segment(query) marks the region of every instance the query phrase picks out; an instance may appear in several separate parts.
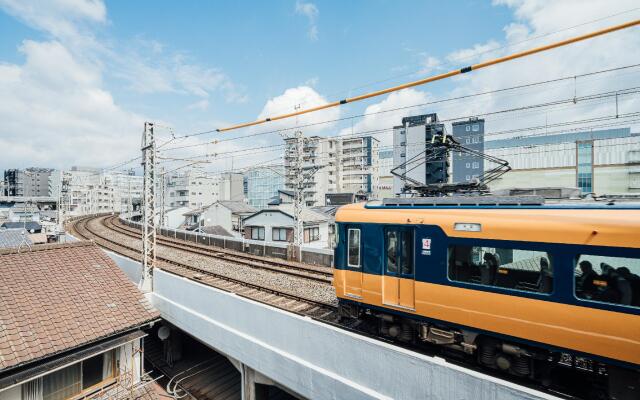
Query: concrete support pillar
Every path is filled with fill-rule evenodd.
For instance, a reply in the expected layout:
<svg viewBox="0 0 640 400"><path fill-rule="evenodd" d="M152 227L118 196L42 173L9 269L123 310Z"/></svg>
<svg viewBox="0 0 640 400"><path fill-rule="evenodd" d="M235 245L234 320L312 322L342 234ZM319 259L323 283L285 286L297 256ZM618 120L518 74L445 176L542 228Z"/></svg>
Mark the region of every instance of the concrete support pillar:
<svg viewBox="0 0 640 400"><path fill-rule="evenodd" d="M241 384L242 400L268 400L268 386L275 385L274 381L241 362L230 357L227 357L231 362L241 373Z"/></svg>

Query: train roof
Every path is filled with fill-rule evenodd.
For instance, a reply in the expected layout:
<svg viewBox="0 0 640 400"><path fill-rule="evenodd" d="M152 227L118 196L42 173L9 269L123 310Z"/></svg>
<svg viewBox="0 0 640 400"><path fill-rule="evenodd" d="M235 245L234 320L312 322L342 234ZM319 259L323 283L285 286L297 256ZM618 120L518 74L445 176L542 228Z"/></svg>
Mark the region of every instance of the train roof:
<svg viewBox="0 0 640 400"><path fill-rule="evenodd" d="M448 236L455 237L574 244L635 248L640 248L640 204L636 203L613 204L571 203L515 205L427 205L395 205L371 202L346 205L339 208L336 215L336 222L340 222L424 225L438 225ZM480 231L460 230L461 224L474 224Z"/></svg>

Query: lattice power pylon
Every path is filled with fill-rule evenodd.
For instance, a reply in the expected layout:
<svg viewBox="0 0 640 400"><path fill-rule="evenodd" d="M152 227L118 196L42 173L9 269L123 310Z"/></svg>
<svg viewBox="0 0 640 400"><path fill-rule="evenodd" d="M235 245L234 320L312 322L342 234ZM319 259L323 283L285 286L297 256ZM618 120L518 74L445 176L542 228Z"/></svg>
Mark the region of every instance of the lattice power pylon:
<svg viewBox="0 0 640 400"><path fill-rule="evenodd" d="M156 168L155 161L156 151L154 135L154 123L145 122L144 132L142 138L142 163L144 172L142 208L142 265L143 269L139 286L144 291L153 291L153 269L156 256L155 252L156 238L155 211L155 173Z"/></svg>

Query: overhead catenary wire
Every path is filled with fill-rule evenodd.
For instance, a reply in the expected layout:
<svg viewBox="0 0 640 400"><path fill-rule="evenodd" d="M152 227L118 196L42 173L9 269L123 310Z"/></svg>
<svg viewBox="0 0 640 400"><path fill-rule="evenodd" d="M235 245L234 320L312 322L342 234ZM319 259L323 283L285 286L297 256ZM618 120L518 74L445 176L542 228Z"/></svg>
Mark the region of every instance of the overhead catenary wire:
<svg viewBox="0 0 640 400"><path fill-rule="evenodd" d="M631 21L556 42L474 64L458 69L395 86L324 104L275 116L216 129L217 132L224 132L254 126L305 114L311 113L339 106L364 100L375 97L409 88L445 79L521 58L582 41L632 27L640 24L640 19Z"/></svg>
<svg viewBox="0 0 640 400"><path fill-rule="evenodd" d="M465 120L472 116L475 117L485 117L519 112L563 105L576 106L578 103L587 102L587 105L592 105L593 101L607 99L620 96L631 95L640 93L640 87L631 87L618 90L598 93L577 97L571 97L559 100L493 111L489 111L485 113L478 113L471 115L466 115L456 116L440 120L440 123L460 121ZM244 153L253 150L259 150L271 148L276 149L283 149L287 144L276 144L274 145L253 147L253 148L240 149L222 152L209 153L198 155L191 155L189 158L213 157L219 159L224 158L220 155ZM350 134L335 136L342 138L360 137L366 135L370 135L392 130L393 126L379 129L355 132ZM500 132L486 134L485 136L489 136L509 133L509 131ZM188 147L195 147L205 145L210 143L202 143ZM167 159L171 157L163 157L158 158ZM180 158L183 162L186 158ZM245 156L248 154L241 154Z"/></svg>
<svg viewBox="0 0 640 400"><path fill-rule="evenodd" d="M530 134L525 137L545 136L549 136L570 131L581 132L586 133L597 128L627 125L633 122L640 122L640 112L636 112L626 114L605 116L571 121L564 121L553 124L531 126L514 129L508 131L509 133L527 132L538 129L555 128L594 122L615 121L615 123L611 123L576 127L569 129L542 132L538 134ZM272 160L247 165L240 168L228 169L221 171L206 172L209 174L218 174L228 172L236 172L262 166L275 160L281 159L283 157L278 157ZM374 133L370 133L369 136L392 133L394 127L381 129ZM251 152L246 156L251 156L278 151L278 148L269 150ZM485 136L489 136L506 133L507 131L485 132ZM403 147L390 145L391 146L381 146L379 150L386 150ZM204 161L201 163L212 163L218 160L211 160L209 161ZM186 167L182 165L179 169Z"/></svg>
<svg viewBox="0 0 640 400"><path fill-rule="evenodd" d="M300 129L349 120L375 115L389 113L416 108L420 108L443 103L453 102L466 99L512 91L565 81L575 81L576 79L636 68L640 67L640 63L627 65L556 78L533 82L492 90L445 98L434 100L427 102L385 109L377 111L352 115L344 117L303 124L259 132L237 137L220 139L200 143L171 147L160 151L170 151L176 149L181 149L244 139L254 137L272 134L279 134L284 131ZM174 139L184 139L217 132L215 129L208 130L177 136Z"/></svg>

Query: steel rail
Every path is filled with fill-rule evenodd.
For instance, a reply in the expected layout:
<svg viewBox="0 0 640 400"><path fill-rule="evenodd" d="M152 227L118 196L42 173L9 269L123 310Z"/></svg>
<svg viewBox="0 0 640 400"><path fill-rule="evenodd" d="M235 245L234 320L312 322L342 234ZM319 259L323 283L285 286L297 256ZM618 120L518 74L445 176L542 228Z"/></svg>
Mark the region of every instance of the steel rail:
<svg viewBox="0 0 640 400"><path fill-rule="evenodd" d="M301 296L285 291L237 279L162 257L157 257L157 268L179 276L185 277L234 294L255 301L303 316L309 316L326 320L332 320L337 314L337 305ZM140 250L108 238L88 226L89 221L98 219L101 225L108 229L104 224L104 220L110 216L91 216L73 221L70 225L71 229L79 236L87 240L92 240L98 245L125 257L140 261ZM186 274L184 270L194 272L197 274Z"/></svg>
<svg viewBox="0 0 640 400"><path fill-rule="evenodd" d="M224 249L213 249L209 246L168 237L161 237L159 234L156 238L158 244L165 246L206 256L223 260L241 263L253 267L283 273L302 278L305 278L331 284L333 273L328 271L317 268L310 268L260 257L249 255L240 254ZM104 220L109 224L108 228L128 236L139 239L140 237L140 230L113 222L117 217Z"/></svg>

